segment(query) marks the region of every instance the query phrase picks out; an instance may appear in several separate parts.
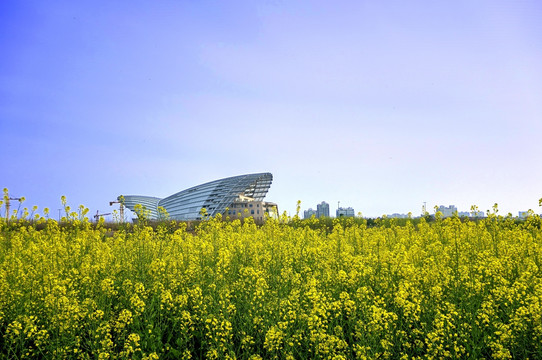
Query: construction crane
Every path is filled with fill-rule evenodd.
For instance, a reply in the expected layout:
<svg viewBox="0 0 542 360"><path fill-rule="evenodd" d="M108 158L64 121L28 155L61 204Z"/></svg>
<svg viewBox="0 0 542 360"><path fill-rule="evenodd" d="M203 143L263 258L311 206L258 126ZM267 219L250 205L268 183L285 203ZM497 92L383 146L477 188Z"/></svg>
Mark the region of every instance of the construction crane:
<svg viewBox="0 0 542 360"><path fill-rule="evenodd" d="M113 201L109 202L110 205L111 206L116 203L120 204L119 212L120 214L120 222L124 222L124 205L122 201Z"/></svg>
<svg viewBox="0 0 542 360"><path fill-rule="evenodd" d="M6 220L8 220L9 222L10 212L10 201L13 200L22 201L22 198L16 198L7 196L5 199L6 201L6 206L5 204L6 210Z"/></svg>
<svg viewBox="0 0 542 360"><path fill-rule="evenodd" d="M100 217L108 215L111 215L111 213L104 213L100 214L98 210L96 211L96 215L94 215L95 221L98 222Z"/></svg>

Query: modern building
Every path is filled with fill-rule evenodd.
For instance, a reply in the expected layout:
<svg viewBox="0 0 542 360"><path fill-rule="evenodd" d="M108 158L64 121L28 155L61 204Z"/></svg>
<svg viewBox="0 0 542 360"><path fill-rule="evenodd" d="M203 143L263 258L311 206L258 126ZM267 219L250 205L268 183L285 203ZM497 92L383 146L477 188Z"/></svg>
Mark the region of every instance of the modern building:
<svg viewBox="0 0 542 360"><path fill-rule="evenodd" d="M451 205L447 207L442 205L437 209L437 211L441 212L443 217L452 217L457 211L457 209L455 205Z"/></svg>
<svg viewBox="0 0 542 360"><path fill-rule="evenodd" d="M313 214L317 217L315 218L325 217L329 217L330 212L329 209L329 204L324 201L323 202L317 205L317 209L315 210L311 208L308 208L310 209L304 211L304 219L308 219L312 217Z"/></svg>
<svg viewBox="0 0 542 360"><path fill-rule="evenodd" d="M342 217L355 217L355 212L353 208L351 207L346 208L340 207L336 210L336 216L337 218Z"/></svg>
<svg viewBox="0 0 542 360"><path fill-rule="evenodd" d="M330 217L329 204L324 201L321 201L323 202L317 205L316 216L317 218L324 217Z"/></svg>
<svg viewBox="0 0 542 360"><path fill-rule="evenodd" d="M136 205L140 204L146 210L148 219L160 219L159 208L163 208L167 213L170 219L183 220L200 220L202 216L202 209L205 209L206 215L213 216L220 214L234 218L242 218L251 216L256 220L264 220L266 213L274 217L278 216L278 208L276 204L263 201L270 187L273 178L271 173L258 173L231 177L213 181L192 187L164 198L134 195L119 196L118 200L122 199L125 206L132 211L136 210Z"/></svg>
<svg viewBox="0 0 542 360"><path fill-rule="evenodd" d="M311 208L308 208L310 209L304 211L304 219L308 219L312 217L314 214L316 217L316 210L315 210Z"/></svg>
<svg viewBox="0 0 542 360"><path fill-rule="evenodd" d="M476 218L483 218L487 215L482 211L472 211L470 214L471 217Z"/></svg>
<svg viewBox="0 0 542 360"><path fill-rule="evenodd" d="M407 214L398 213L395 213L387 215L388 218L403 219L405 219L409 218L409 215Z"/></svg>

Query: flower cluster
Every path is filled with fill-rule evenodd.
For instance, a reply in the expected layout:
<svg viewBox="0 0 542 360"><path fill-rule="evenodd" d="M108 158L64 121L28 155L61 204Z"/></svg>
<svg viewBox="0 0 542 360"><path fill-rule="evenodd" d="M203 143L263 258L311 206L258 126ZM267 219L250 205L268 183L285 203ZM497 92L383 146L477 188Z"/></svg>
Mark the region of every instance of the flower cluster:
<svg viewBox="0 0 542 360"><path fill-rule="evenodd" d="M143 224L129 228L110 231L101 223L94 227L73 214L70 227L42 218L39 229L36 224L0 219L0 358L124 359L341 359L542 358L542 234L540 218L532 214L524 223L496 215L477 221L463 219L409 220L400 225L385 219L370 226L364 221L336 222L329 228L315 226L315 220L308 222L269 219L262 227L249 220L223 221L220 217L202 222L193 232L183 227L154 229Z"/></svg>

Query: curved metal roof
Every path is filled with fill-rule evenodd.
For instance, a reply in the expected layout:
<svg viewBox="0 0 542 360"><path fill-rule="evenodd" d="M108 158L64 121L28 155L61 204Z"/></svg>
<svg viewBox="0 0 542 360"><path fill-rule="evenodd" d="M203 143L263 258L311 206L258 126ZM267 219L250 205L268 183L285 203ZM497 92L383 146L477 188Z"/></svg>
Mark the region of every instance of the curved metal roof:
<svg viewBox="0 0 542 360"><path fill-rule="evenodd" d="M123 203L127 208L135 212L135 206L138 204L142 205L146 210L150 212L148 217L151 219L158 219L158 209L160 198L147 196L132 195L124 196ZM117 199L120 200L120 195Z"/></svg>
<svg viewBox="0 0 542 360"><path fill-rule="evenodd" d="M257 201L262 201L266 195L270 187L273 178L271 173L256 173L230 177L201 184L179 192L162 199L145 196L124 196L124 205L133 211L136 204L140 204L146 207L150 212L150 218L154 219L158 218L158 207L164 207L171 219L188 220L195 220L200 218L200 212L202 208L206 209L209 215L214 216L219 213L224 213L227 207L231 205L236 198L243 196L249 197Z"/></svg>

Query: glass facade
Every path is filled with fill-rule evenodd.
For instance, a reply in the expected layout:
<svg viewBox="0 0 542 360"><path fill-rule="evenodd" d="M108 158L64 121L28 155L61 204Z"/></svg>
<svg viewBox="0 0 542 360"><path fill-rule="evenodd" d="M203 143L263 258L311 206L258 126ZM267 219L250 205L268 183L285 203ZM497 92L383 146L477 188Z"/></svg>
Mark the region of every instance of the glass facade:
<svg viewBox="0 0 542 360"><path fill-rule="evenodd" d="M158 207L162 207L168 212L170 219L185 220L197 220L201 219L201 210L205 207L207 215L214 216L219 213L223 214L230 205L240 196L248 197L256 201L263 201L269 189L273 179L271 173L258 173L231 177L214 181L196 186L182 191L162 199L154 197L133 195L124 195L124 203L127 208L134 211L136 204L140 204L146 208L149 212L149 219L158 219Z"/></svg>

